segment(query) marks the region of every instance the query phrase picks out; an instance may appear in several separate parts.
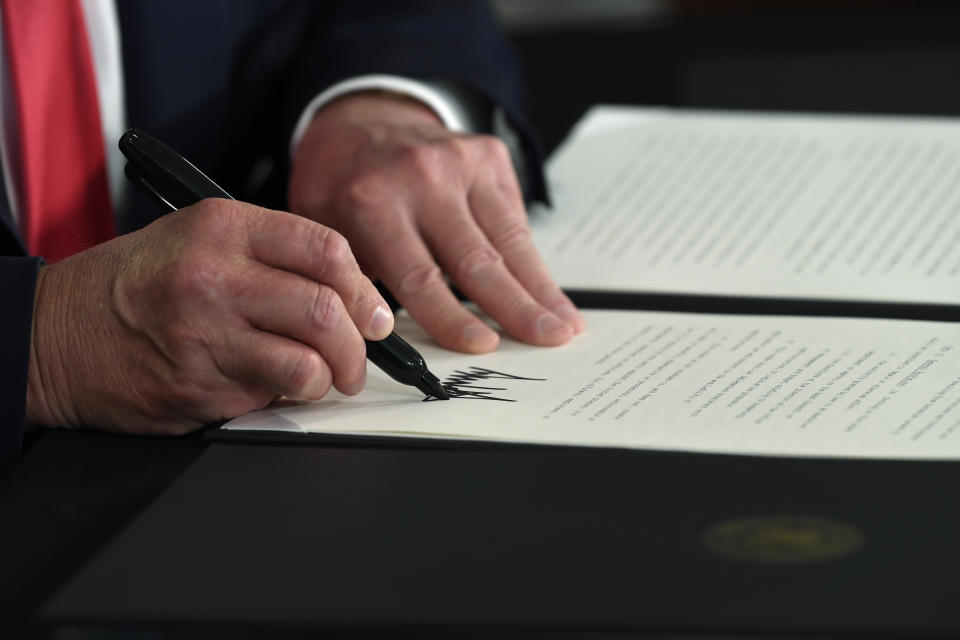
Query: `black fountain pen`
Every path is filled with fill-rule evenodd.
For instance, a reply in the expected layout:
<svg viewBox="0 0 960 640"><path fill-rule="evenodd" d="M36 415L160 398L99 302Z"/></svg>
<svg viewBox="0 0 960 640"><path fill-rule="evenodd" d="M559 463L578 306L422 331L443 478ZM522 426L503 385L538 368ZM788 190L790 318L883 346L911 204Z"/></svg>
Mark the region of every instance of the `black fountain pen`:
<svg viewBox="0 0 960 640"><path fill-rule="evenodd" d="M133 182L171 211L187 207L205 198L233 198L192 164L167 146L150 136L134 128L121 135L119 148L129 161L125 167L125 174ZM426 395L445 400L450 397L438 378L429 371L423 357L410 345L392 331L385 339L378 341L365 340L368 359L398 382L416 387Z"/></svg>

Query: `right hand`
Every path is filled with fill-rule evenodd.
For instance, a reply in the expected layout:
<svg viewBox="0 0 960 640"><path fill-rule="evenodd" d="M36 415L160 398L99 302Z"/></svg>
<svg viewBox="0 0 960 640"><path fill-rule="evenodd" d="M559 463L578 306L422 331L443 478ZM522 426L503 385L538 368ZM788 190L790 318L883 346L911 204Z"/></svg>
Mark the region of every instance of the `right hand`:
<svg viewBox="0 0 960 640"><path fill-rule="evenodd" d="M381 340L393 329L393 315L369 279L362 274L345 239L331 229L298 216L238 202L211 199L164 217L142 230L117 238L41 270L37 287L28 377L27 424L60 427L92 427L138 434L178 434L263 407L279 396L318 400L332 386L349 395L362 390L366 370L364 338Z"/></svg>

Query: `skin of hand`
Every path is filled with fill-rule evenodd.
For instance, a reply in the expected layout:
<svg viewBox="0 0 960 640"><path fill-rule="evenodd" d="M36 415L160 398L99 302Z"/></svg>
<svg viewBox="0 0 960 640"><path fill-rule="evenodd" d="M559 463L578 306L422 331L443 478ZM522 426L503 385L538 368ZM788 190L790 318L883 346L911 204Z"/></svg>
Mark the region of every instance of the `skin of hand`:
<svg viewBox="0 0 960 640"><path fill-rule="evenodd" d="M447 129L432 110L417 101L385 92L359 92L339 98L319 110L296 149L289 189L290 210L342 232L347 238L365 273L381 280L416 321L444 348L476 354L496 349L500 336L457 302L442 274L517 339L536 345L563 345L584 328L583 317L552 279L533 244L521 193L506 146L494 136L457 134Z"/></svg>
<svg viewBox="0 0 960 640"><path fill-rule="evenodd" d="M365 381L366 364L363 337L382 340L393 329L393 315L369 279L363 275L343 236L327 227L295 215L228 200L210 199L168 215L139 231L118 238L41 269L36 293L28 375L27 421L30 426L89 427L140 434L175 435L265 406L280 395L304 399L320 399L332 385L345 394L359 393Z"/></svg>

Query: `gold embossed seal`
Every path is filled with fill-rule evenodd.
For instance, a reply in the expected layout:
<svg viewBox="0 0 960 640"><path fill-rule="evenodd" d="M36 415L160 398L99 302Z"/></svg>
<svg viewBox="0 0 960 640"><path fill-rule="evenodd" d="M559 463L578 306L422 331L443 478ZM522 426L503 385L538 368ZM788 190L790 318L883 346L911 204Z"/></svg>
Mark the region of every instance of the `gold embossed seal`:
<svg viewBox="0 0 960 640"><path fill-rule="evenodd" d="M701 538L703 546L713 554L731 560L746 563L783 566L811 564L832 561L851 555L864 546L864 534L852 524L830 518L806 515L780 515L774 514L733 519L714 524L704 531Z"/></svg>

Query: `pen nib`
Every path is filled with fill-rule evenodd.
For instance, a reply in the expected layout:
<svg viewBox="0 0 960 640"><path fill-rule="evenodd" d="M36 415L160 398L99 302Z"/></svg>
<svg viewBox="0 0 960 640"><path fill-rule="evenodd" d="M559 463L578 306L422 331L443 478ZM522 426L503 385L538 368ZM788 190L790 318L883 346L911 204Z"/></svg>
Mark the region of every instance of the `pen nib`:
<svg viewBox="0 0 960 640"><path fill-rule="evenodd" d="M450 399L449 394L443 386L439 379L429 371L425 371L416 387L427 396L432 396L440 400L446 400Z"/></svg>

